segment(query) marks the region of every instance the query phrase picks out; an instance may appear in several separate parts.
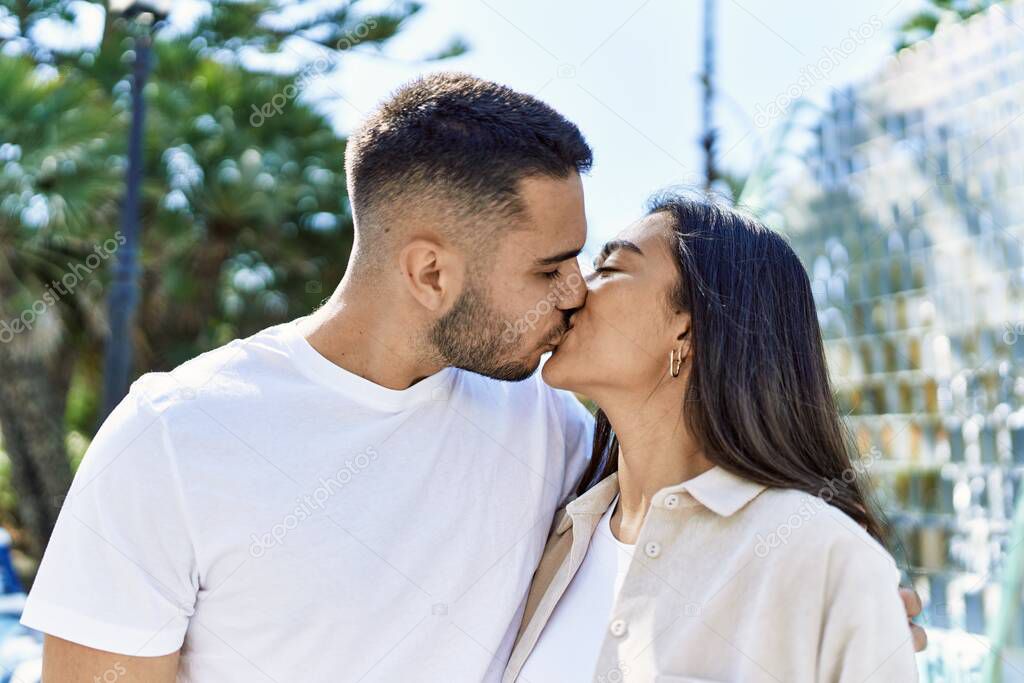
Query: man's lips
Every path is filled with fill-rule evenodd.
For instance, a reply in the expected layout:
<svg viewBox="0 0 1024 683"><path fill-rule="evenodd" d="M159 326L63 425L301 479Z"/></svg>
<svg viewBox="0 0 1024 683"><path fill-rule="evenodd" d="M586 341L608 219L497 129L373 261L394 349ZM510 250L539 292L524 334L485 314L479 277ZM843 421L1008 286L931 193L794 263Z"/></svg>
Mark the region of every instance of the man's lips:
<svg viewBox="0 0 1024 683"><path fill-rule="evenodd" d="M557 349L561 344L564 340L567 334L573 329L573 325L569 325L550 341L545 345L552 348L552 350Z"/></svg>

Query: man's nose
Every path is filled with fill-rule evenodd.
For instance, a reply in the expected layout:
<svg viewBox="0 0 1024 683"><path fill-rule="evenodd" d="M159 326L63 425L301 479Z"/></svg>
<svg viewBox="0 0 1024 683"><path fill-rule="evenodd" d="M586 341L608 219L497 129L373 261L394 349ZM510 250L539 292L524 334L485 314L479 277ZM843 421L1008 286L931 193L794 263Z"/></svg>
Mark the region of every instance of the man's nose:
<svg viewBox="0 0 1024 683"><path fill-rule="evenodd" d="M582 307L586 301L587 293L586 283L579 266L578 262L574 260L570 272L563 282L565 282L560 293L557 306L560 310L569 311Z"/></svg>

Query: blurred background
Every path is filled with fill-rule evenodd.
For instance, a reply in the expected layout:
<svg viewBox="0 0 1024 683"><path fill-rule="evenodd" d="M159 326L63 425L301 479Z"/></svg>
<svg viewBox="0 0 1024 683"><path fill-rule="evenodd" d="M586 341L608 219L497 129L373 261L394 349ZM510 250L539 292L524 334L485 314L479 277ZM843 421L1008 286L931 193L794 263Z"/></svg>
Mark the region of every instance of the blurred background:
<svg viewBox="0 0 1024 683"><path fill-rule="evenodd" d="M103 418L138 374L170 368L203 351L308 312L330 293L343 274L352 235L343 174L345 135L384 95L415 75L446 68L467 71L540 96L579 125L595 150L595 168L586 181L590 254L638 215L652 191L674 185L707 189L754 212L791 238L812 278L837 390L868 474L878 483L902 569L924 599L931 645L919 660L924 681L1024 681L1024 611L1020 610L1024 546L1024 105L1024 3L975 0L877 0L774 3L767 0L629 0L602 2L295 0L174 1L0 0L0 525L0 682L38 678L39 636L16 625L21 605L76 467Z"/></svg>

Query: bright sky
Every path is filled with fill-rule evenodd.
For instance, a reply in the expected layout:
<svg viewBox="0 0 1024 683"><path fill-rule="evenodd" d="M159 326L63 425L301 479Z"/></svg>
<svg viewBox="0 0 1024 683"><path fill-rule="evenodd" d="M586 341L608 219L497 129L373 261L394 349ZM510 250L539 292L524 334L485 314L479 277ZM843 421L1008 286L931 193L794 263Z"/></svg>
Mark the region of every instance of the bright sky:
<svg viewBox="0 0 1024 683"><path fill-rule="evenodd" d="M330 109L343 131L351 128L361 115L400 83L424 71L458 68L541 97L579 125L595 150L595 167L585 182L592 249L639 216L647 196L660 187L699 180L703 161L697 140L700 133L701 0L652 0L528 2L517 0L428 0L425 9L386 50L394 58L411 59L440 48L452 34L463 35L473 47L466 56L437 63L418 64L350 54L341 71L329 86L345 97ZM792 91L824 104L832 88L870 78L891 54L896 25L925 3L921 0L820 0L814 3L765 0L718 0L718 84L721 94L717 111L722 165L737 170L747 169L770 138L769 106Z"/></svg>

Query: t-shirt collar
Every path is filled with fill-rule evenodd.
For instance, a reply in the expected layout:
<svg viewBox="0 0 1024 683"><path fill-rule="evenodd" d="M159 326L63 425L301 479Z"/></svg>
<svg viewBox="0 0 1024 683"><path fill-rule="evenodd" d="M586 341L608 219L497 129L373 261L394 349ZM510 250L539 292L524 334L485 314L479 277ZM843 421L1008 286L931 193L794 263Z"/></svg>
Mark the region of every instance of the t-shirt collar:
<svg viewBox="0 0 1024 683"><path fill-rule="evenodd" d="M293 362L303 374L314 381L344 395L349 399L376 409L392 412L399 412L424 403L447 401L450 397L457 372L455 368L447 367L403 390L397 390L384 387L342 368L321 355L303 336L296 320L282 325L283 336Z"/></svg>

